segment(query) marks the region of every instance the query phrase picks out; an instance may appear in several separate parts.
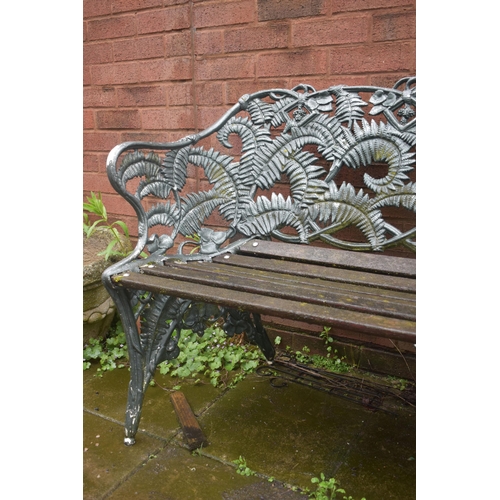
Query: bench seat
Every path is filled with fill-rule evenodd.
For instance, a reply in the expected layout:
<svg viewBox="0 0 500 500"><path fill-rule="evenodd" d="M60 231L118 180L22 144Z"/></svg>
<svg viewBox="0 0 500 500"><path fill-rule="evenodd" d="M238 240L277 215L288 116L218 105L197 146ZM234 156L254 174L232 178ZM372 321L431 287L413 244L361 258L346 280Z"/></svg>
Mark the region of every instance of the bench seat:
<svg viewBox="0 0 500 500"><path fill-rule="evenodd" d="M187 261L169 257L160 264L147 264L141 267L140 272L128 272L114 278L117 283L128 288L151 291L201 302L218 304L260 314L276 315L295 320L303 320L320 325L346 329L411 342L416 341L416 279L415 260L381 255L365 254L326 248L312 248L307 246L259 240L245 243L236 253L221 254L210 261L199 260Z"/></svg>

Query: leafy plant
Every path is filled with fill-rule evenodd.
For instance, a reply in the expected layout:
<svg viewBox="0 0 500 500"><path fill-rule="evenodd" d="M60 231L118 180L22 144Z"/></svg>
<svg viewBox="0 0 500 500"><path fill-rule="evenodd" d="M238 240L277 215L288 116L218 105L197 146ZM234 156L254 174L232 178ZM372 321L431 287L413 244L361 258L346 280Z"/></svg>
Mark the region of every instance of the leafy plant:
<svg viewBox="0 0 500 500"><path fill-rule="evenodd" d="M311 483L316 484L316 491L309 494L309 498L313 498L317 500L331 500L339 498L342 498L342 500L354 500L352 496L346 496L346 491L338 486L341 485L333 478L327 479L324 473L320 473L320 478L314 476L311 480ZM337 497L337 494L342 494L342 497ZM360 500L366 500L364 497Z"/></svg>
<svg viewBox="0 0 500 500"><path fill-rule="evenodd" d="M255 346L241 342L241 337L236 335L230 339L220 327L208 327L201 337L190 330L182 330L178 344L180 351L178 358L159 364L160 374L169 374L174 377L187 378L206 376L214 387L225 386L232 387L249 373L256 369L263 357L259 349Z"/></svg>
<svg viewBox="0 0 500 500"><path fill-rule="evenodd" d="M236 472L241 475L246 476L251 476L255 475L255 472L248 467L245 458L240 455L241 456L237 459L232 461L232 463L236 464L237 466Z"/></svg>
<svg viewBox="0 0 500 500"><path fill-rule="evenodd" d="M387 380L391 383L392 386L401 391L404 391L410 384L411 386L411 382L405 379L393 376L387 376Z"/></svg>
<svg viewBox="0 0 500 500"><path fill-rule="evenodd" d="M204 334L200 337L191 330L182 330L178 344L180 351L178 358L158 364L158 368L161 374L169 374L174 377L185 378L195 378L197 382L201 381L200 377L207 377L214 387L233 387L248 374L254 371L264 358L258 347L242 342L241 336L227 337L221 328L213 327L207 329ZM92 361L99 361L100 367L96 370L99 377L103 372L128 366L128 356L125 333L119 320L114 328L106 339L90 339L83 352L84 357L83 370L90 369ZM180 384L173 388L179 390Z"/></svg>
<svg viewBox="0 0 500 500"><path fill-rule="evenodd" d="M108 217L106 209L102 201L101 192L97 195L91 191L91 196L87 198L87 203L83 203L83 229L87 239L96 232L97 228L102 228L111 234L112 238L106 249L98 254L104 256L107 261L111 256L124 257L131 251L128 245L129 231L127 225L120 220L110 223ZM99 217L93 222L91 222L89 214ZM122 230L124 234L121 234L118 228Z"/></svg>
<svg viewBox="0 0 500 500"><path fill-rule="evenodd" d="M353 367L345 361L345 356L339 357L337 349L332 351L332 346L328 345L334 341L329 335L330 327L324 327L322 332L320 333L320 337L324 340L327 352L326 356L318 354L310 355L310 348L307 346L303 346L301 350L293 351L290 346L285 347L286 352L295 358L297 362L314 366L316 368L338 373L342 373L351 371ZM281 337L276 337L275 344L278 345L281 343Z"/></svg>
<svg viewBox="0 0 500 500"><path fill-rule="evenodd" d="M128 366L128 355L125 334L119 321L114 330L107 338L90 339L88 344L83 351L83 370L91 368L91 360L99 360L100 366L97 370L97 375L101 377L104 371L110 371L116 368L122 368Z"/></svg>

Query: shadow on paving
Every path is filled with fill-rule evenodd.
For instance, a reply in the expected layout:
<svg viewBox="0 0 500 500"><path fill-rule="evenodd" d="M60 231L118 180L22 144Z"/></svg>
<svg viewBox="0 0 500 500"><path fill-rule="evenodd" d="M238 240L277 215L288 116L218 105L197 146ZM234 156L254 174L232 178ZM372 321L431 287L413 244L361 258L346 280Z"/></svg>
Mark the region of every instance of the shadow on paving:
<svg viewBox="0 0 500 500"><path fill-rule="evenodd" d="M290 383L283 387L274 387L268 378L253 374L230 390L216 389L207 384L195 384L163 375L156 378L159 385L149 388L146 394L141 422L135 445L127 448L123 443L124 431L123 427L129 375L126 369L106 373L102 378L94 377L92 370L84 374L84 500L109 499L217 500L303 499L308 497L292 490L292 486L314 489L310 479L324 473L326 477L334 477L354 500L364 497L368 500L410 500L416 498L415 425L415 410L409 406L392 409L391 413L382 410L372 411L350 401L301 385ZM192 453L186 449L181 430L167 390L180 385L210 444L199 452ZM245 476L238 474L234 463L241 455L255 475Z"/></svg>

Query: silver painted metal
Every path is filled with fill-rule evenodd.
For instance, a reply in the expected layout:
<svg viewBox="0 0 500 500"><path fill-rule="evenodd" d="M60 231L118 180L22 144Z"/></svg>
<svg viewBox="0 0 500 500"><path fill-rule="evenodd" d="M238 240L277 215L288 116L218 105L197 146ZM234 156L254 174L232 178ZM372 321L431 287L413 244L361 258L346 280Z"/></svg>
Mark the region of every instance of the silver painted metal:
<svg viewBox="0 0 500 500"><path fill-rule="evenodd" d="M112 277L171 257L181 261L208 260L218 254L236 251L239 245L254 238L275 238L286 242L307 243L319 240L339 248L357 251L381 251L399 244L416 251L416 227L403 229L384 219L384 209L390 206L392 211L416 211L416 184L408 176L414 168L416 139L416 76L398 80L393 89L368 86L335 86L319 91L304 83L292 89L271 89L245 95L215 123L205 130L172 143L128 142L115 146L108 155L107 172L111 184L132 206L138 218L138 242L132 254L104 271L103 282L115 302L127 336L131 366L131 378L126 418L126 444L133 444L140 418L143 396L158 363L178 356L177 339L181 328L190 328L202 333L207 322L223 317L227 334L245 330L271 359L273 355L259 317L184 299L125 289L116 285ZM188 191L188 165L202 168L207 179L206 190ZM345 174L359 169L364 171L362 189L345 181ZM365 241L351 241L341 236L348 226L355 226ZM199 145L212 134L216 136L223 152ZM239 136L242 146L236 155L227 154L233 148L229 139L232 134ZM225 228L206 225L216 213L227 224ZM373 174L374 164L385 164L383 176ZM183 252L188 247L197 248L197 253ZM139 257L146 250L147 259Z"/></svg>

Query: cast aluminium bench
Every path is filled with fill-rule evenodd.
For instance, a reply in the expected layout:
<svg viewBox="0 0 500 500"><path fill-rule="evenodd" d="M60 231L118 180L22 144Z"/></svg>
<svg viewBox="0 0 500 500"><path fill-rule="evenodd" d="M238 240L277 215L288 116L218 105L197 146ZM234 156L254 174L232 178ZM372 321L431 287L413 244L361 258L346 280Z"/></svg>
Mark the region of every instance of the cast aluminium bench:
<svg viewBox="0 0 500 500"><path fill-rule="evenodd" d="M244 96L210 128L173 143L126 142L115 147L108 156L107 171L111 184L133 207L138 217L138 242L132 254L107 269L102 278L116 305L126 333L131 366L125 429L125 444L134 444L145 392L159 362L178 357L178 336L181 328L189 328L201 334L209 322L222 321L227 335L245 332L248 339L259 346L268 360L272 360L275 352L261 321L262 314L294 319L375 336L415 342L415 258L387 256L382 251L400 245L416 251L415 211L416 77L400 79L393 88L333 86L319 92L307 84L290 89L270 89ZM192 181L196 168L202 169L202 175Z"/></svg>

